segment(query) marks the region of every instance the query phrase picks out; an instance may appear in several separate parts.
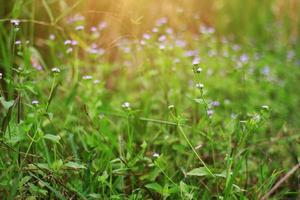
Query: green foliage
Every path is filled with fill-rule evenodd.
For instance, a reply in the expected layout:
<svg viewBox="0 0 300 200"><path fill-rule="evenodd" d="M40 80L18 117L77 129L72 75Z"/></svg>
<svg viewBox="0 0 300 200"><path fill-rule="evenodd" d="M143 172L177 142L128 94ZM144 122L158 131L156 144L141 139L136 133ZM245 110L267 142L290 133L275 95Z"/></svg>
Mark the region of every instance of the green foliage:
<svg viewBox="0 0 300 200"><path fill-rule="evenodd" d="M164 18L160 19L157 25L140 37L131 39L123 37L106 44L103 35L111 30L104 23L85 20L74 11L83 5L82 0L68 6L67 1L33 1L15 1L6 5L9 11L0 22L0 123L1 127L0 146L0 199L259 199L269 192L283 174L299 162L300 88L298 84L300 79L299 48L292 43L284 46L283 39L263 31L264 23L274 22L274 17L265 0L261 5L256 1L244 1L244 6L238 0L224 6L223 1L216 1L221 8L220 16L231 17L224 25L235 28L230 31L220 25L217 30L202 25L200 32L176 33ZM300 172L296 172L271 196L275 199L299 198L297 178ZM238 14L245 5L245 18L239 18ZM236 40L225 36L228 31L236 34ZM58 5L65 11L58 14L54 8ZM35 16L36 8L43 9L43 14ZM281 39L270 42L268 36ZM246 31L246 41L239 38ZM22 17L20 22L10 20ZM261 35L252 43L248 42ZM252 24L244 24L252 20Z"/></svg>

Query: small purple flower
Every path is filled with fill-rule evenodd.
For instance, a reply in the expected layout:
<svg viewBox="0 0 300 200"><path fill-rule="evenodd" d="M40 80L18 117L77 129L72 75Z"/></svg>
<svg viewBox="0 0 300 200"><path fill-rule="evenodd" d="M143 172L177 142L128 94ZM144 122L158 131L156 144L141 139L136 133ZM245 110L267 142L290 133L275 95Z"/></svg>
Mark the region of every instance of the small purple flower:
<svg viewBox="0 0 300 200"><path fill-rule="evenodd" d="M249 58L246 54L242 54L239 59L242 63L246 63L249 59Z"/></svg>
<svg viewBox="0 0 300 200"><path fill-rule="evenodd" d="M90 31L94 33L97 32L97 27L93 26L90 28Z"/></svg>
<svg viewBox="0 0 300 200"><path fill-rule="evenodd" d="M73 22L84 21L85 17L79 14L77 14L69 18L67 22L70 24L75 23Z"/></svg>
<svg viewBox="0 0 300 200"><path fill-rule="evenodd" d="M287 58L288 60L292 60L295 56L296 55L294 51L292 50L287 53Z"/></svg>
<svg viewBox="0 0 300 200"><path fill-rule="evenodd" d="M156 21L156 25L159 26L161 26L167 23L168 21L169 20L165 17L161 18Z"/></svg>
<svg viewBox="0 0 300 200"><path fill-rule="evenodd" d="M151 35L147 33L145 33L144 35L143 33L143 38L147 40L149 40L151 37Z"/></svg>
<svg viewBox="0 0 300 200"><path fill-rule="evenodd" d="M176 40L175 42L176 46L181 47L185 47L186 46L186 42L183 40Z"/></svg>
<svg viewBox="0 0 300 200"><path fill-rule="evenodd" d="M41 71L43 70L43 67L40 65L33 65L33 66L36 70Z"/></svg>
<svg viewBox="0 0 300 200"><path fill-rule="evenodd" d="M50 40L55 40L55 38L56 38L54 34L50 34L49 37Z"/></svg>
<svg viewBox="0 0 300 200"><path fill-rule="evenodd" d="M167 34L172 35L174 32L172 28L167 28L166 31Z"/></svg>
<svg viewBox="0 0 300 200"><path fill-rule="evenodd" d="M214 50L209 50L208 52L208 56L211 57L216 56L217 52Z"/></svg>
<svg viewBox="0 0 300 200"><path fill-rule="evenodd" d="M212 109L208 109L207 112L207 114L210 118L214 113L214 111Z"/></svg>
<svg viewBox="0 0 300 200"><path fill-rule="evenodd" d="M78 25L80 26L76 26L75 29L76 31L80 31L84 30L84 26L82 25Z"/></svg>
<svg viewBox="0 0 300 200"><path fill-rule="evenodd" d="M90 48L86 51L90 54L98 54L98 49Z"/></svg>
<svg viewBox="0 0 300 200"><path fill-rule="evenodd" d="M180 59L179 58L175 58L174 61L175 64L180 63Z"/></svg>
<svg viewBox="0 0 300 200"><path fill-rule="evenodd" d="M193 65L196 65L200 63L200 58L199 57L195 57L192 62Z"/></svg>
<svg viewBox="0 0 300 200"><path fill-rule="evenodd" d="M159 29L155 27L152 29L152 32L156 33L159 32Z"/></svg>
<svg viewBox="0 0 300 200"><path fill-rule="evenodd" d="M185 57L189 57L196 56L198 55L198 51L196 50L188 50L190 51L186 51L184 54Z"/></svg>
<svg viewBox="0 0 300 200"><path fill-rule="evenodd" d="M218 101L212 101L211 104L213 107L217 107L220 106L220 102Z"/></svg>
<svg viewBox="0 0 300 200"><path fill-rule="evenodd" d="M236 44L232 46L232 48L234 51L238 51L242 48L238 45Z"/></svg>
<svg viewBox="0 0 300 200"><path fill-rule="evenodd" d="M270 74L270 67L268 66L264 66L261 72L262 74L266 76Z"/></svg>
<svg viewBox="0 0 300 200"><path fill-rule="evenodd" d="M65 40L64 43L66 45L68 45L72 43L72 41L70 40Z"/></svg>
<svg viewBox="0 0 300 200"><path fill-rule="evenodd" d="M15 43L15 45L21 45L21 41L20 40L16 40Z"/></svg>
<svg viewBox="0 0 300 200"><path fill-rule="evenodd" d="M100 23L99 23L98 27L100 31L104 30L108 25L107 22L103 21Z"/></svg>
<svg viewBox="0 0 300 200"><path fill-rule="evenodd" d="M229 55L228 51L224 51L223 54L223 56L227 58Z"/></svg>
<svg viewBox="0 0 300 200"><path fill-rule="evenodd" d="M166 41L166 37L167 36L163 35L159 37L158 40L159 42L163 42Z"/></svg>
<svg viewBox="0 0 300 200"><path fill-rule="evenodd" d="M73 47L72 49L71 47L67 49L66 53L69 54L72 52L73 52Z"/></svg>
<svg viewBox="0 0 300 200"><path fill-rule="evenodd" d="M93 77L90 75L86 75L81 78L84 80L91 80Z"/></svg>
<svg viewBox="0 0 300 200"><path fill-rule="evenodd" d="M75 46L79 44L78 43L76 40L72 40L71 43L71 45Z"/></svg>
<svg viewBox="0 0 300 200"><path fill-rule="evenodd" d="M163 44L160 44L159 47L159 49L163 50L167 47Z"/></svg>
<svg viewBox="0 0 300 200"><path fill-rule="evenodd" d="M202 34L213 34L215 31L216 30L212 27L201 26L200 29L199 29Z"/></svg>

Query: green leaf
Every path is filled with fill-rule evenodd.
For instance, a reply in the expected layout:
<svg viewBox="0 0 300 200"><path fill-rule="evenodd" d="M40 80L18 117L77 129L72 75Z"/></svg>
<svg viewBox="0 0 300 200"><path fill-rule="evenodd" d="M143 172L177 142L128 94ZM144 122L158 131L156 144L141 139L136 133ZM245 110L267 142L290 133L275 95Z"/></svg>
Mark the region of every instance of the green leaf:
<svg viewBox="0 0 300 200"><path fill-rule="evenodd" d="M14 102L14 100L8 101L5 100L4 97L0 97L0 101L4 108L7 110L13 106Z"/></svg>
<svg viewBox="0 0 300 200"><path fill-rule="evenodd" d="M105 170L102 175L97 178L97 179L100 183L104 184L109 176Z"/></svg>
<svg viewBox="0 0 300 200"><path fill-rule="evenodd" d="M199 104L205 104L205 100L201 98L197 98L193 100L195 101L195 102Z"/></svg>
<svg viewBox="0 0 300 200"><path fill-rule="evenodd" d="M28 182L31 178L31 176L26 176L22 178L18 184L20 188L21 187Z"/></svg>
<svg viewBox="0 0 300 200"><path fill-rule="evenodd" d="M67 167L75 169L83 169L87 168L83 165L75 162L70 161L70 162L65 163L64 166Z"/></svg>
<svg viewBox="0 0 300 200"><path fill-rule="evenodd" d="M204 167L199 167L201 168L196 168L187 173L187 175L192 176L211 176L210 172Z"/></svg>
<svg viewBox="0 0 300 200"><path fill-rule="evenodd" d="M57 190L50 185L49 183L45 182L37 176L30 172L29 173L30 175L38 180L50 190L51 190L51 191L58 199L65 200L64 196Z"/></svg>
<svg viewBox="0 0 300 200"><path fill-rule="evenodd" d="M155 190L154 191L159 193L162 194L163 194L163 190L162 186L157 183L150 183L144 186L147 187L149 189Z"/></svg>
<svg viewBox="0 0 300 200"><path fill-rule="evenodd" d="M187 184L185 184L182 180L180 183L180 188L183 193L187 193L189 190L189 188Z"/></svg>
<svg viewBox="0 0 300 200"><path fill-rule="evenodd" d="M51 142L59 143L59 141L61 138L61 137L57 135L47 134L42 137L45 139L47 139L53 141Z"/></svg>
<svg viewBox="0 0 300 200"><path fill-rule="evenodd" d="M55 170L53 171L58 171L62 168L63 164L63 161L60 159L55 161L51 164L51 169Z"/></svg>

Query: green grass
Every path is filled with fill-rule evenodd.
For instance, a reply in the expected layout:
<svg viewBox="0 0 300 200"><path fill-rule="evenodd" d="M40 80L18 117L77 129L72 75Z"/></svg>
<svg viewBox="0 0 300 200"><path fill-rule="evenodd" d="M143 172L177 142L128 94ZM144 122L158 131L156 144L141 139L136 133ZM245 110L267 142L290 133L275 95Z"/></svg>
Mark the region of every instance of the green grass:
<svg viewBox="0 0 300 200"><path fill-rule="evenodd" d="M158 26L158 32L154 33L149 28L150 40L140 37L129 39L124 37L114 40L108 47L101 33L109 33L110 29L98 30L100 37L89 28L99 22L76 21L71 24L67 23L68 17L73 16L76 8L83 4L80 0L60 14L52 12L51 1L42 0L40 5L44 10L44 15L36 15L35 1L15 1L11 6L12 10L0 19L0 100L0 199L264 199L267 195L274 199L299 199L299 190L300 116L300 76L299 45L284 42L287 38L279 38L270 43L264 36L259 37L261 22L270 20L269 15L257 17L247 31L250 39L255 34L259 39L252 43L238 39L240 33L235 24L231 25L238 38L232 39L221 33L208 33L202 29L203 33L170 33L168 23ZM11 24L10 19L22 19L19 25ZM102 48L89 49L95 42ZM85 30L74 30L84 24ZM246 19L241 19L233 23L241 24ZM272 191L277 182L281 186ZM236 9L241 5L235 2ZM187 44L181 47L182 40ZM275 33L272 38L280 37Z"/></svg>

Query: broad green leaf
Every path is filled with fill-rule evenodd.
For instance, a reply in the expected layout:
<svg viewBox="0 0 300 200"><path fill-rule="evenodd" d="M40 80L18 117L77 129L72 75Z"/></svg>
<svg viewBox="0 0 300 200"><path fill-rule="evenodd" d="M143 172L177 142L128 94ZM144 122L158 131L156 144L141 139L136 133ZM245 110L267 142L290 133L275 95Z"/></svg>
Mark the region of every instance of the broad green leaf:
<svg viewBox="0 0 300 200"><path fill-rule="evenodd" d="M211 175L207 170L205 167L199 167L201 168L196 168L187 173L187 175L192 176L211 176Z"/></svg>
<svg viewBox="0 0 300 200"><path fill-rule="evenodd" d="M163 189L162 186L157 183L150 183L145 186L146 187L155 191L156 192L160 193L161 195L163 193Z"/></svg>
<svg viewBox="0 0 300 200"><path fill-rule="evenodd" d="M4 97L0 97L0 101L4 108L7 110L13 106L14 102L14 100L8 101L5 100Z"/></svg>

